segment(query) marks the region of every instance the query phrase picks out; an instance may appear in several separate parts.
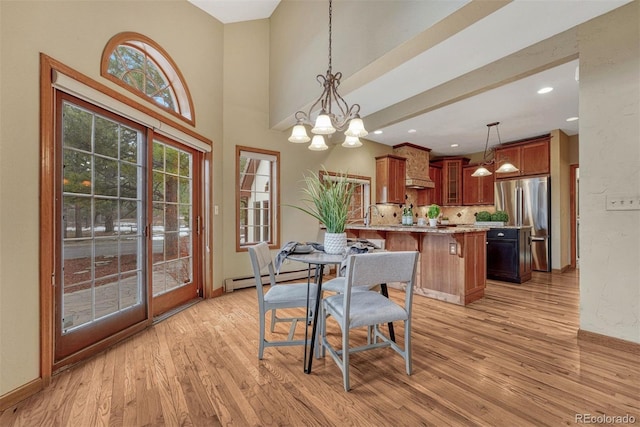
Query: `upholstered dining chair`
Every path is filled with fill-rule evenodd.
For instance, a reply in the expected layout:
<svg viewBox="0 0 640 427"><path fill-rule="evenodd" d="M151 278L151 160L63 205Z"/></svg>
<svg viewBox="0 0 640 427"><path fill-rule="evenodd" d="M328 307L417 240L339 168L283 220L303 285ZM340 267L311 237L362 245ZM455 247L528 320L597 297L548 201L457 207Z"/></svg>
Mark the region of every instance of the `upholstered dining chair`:
<svg viewBox="0 0 640 427"><path fill-rule="evenodd" d="M322 355L327 350L342 372L345 392L350 390L349 377L349 354L384 347L390 347L403 357L407 374L411 375L412 368L411 349L411 319L413 294L418 256L418 252L412 251L368 253L348 256L345 292L324 298L321 305L322 309L319 319L322 323L321 330ZM355 287L365 286L372 287L379 283L398 282L403 284L405 294L404 303L401 305L375 291L353 291ZM404 322L404 344L402 348L381 331L379 325L398 321ZM335 349L327 338L327 322L332 318L337 322L341 330L342 338L341 349ZM372 336L367 338L367 344L356 347L350 347L350 329L367 326L367 335L371 330Z"/></svg>
<svg viewBox="0 0 640 427"><path fill-rule="evenodd" d="M296 327L298 321L306 322L306 312L304 317L293 317L279 318L276 314L276 309L302 308L306 311L307 305L307 283L277 284L275 278L275 270L267 242L262 242L248 248L256 284L259 313L259 342L258 359L263 359L264 347L282 346L305 345L305 339L293 339ZM271 310L271 319L270 330L273 334L276 323L291 322L289 333L286 339L269 341L265 337L265 322L266 314ZM310 283L309 288L309 307L314 307L317 293L316 283ZM265 292L262 281L262 272L267 272L269 280L270 288Z"/></svg>
<svg viewBox="0 0 640 427"><path fill-rule="evenodd" d="M322 286L322 291L328 291L336 293L343 293L346 285L346 281L344 276L340 276L339 273L340 267L338 267L338 273L337 277L325 282ZM373 244L376 249L383 250L385 249L385 239L366 239L369 243ZM358 290L369 290L374 288L378 289L380 284L375 284L371 286L365 286L361 288L355 288Z"/></svg>

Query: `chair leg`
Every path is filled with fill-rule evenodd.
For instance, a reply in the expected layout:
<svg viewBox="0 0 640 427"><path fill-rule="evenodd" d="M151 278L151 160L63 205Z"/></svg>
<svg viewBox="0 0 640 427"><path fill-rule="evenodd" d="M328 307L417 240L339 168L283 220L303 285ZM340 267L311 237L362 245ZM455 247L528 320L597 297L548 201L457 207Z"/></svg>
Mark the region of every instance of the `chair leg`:
<svg viewBox="0 0 640 427"><path fill-rule="evenodd" d="M412 371L412 364L411 341L411 335L410 331L411 329L411 325L410 321L404 321L404 330L405 338L404 336L405 344L404 352L405 354L405 359L406 369L407 375L411 375Z"/></svg>
<svg viewBox="0 0 640 427"><path fill-rule="evenodd" d="M349 376L349 328L343 328L342 339L342 360L343 368L342 366L343 375L343 379L344 387L345 391L350 391Z"/></svg>
<svg viewBox="0 0 640 427"><path fill-rule="evenodd" d="M265 313L260 313L259 328L259 346L258 359L261 360L263 359L264 348L265 342Z"/></svg>
<svg viewBox="0 0 640 427"><path fill-rule="evenodd" d="M326 353L326 348L324 344L324 340L326 340L326 322L327 316L324 310L323 302L321 301L319 309L319 313L316 314L320 317L316 320L320 322L319 339L317 339L318 344L317 349L318 347L319 357L325 358Z"/></svg>
<svg viewBox="0 0 640 427"><path fill-rule="evenodd" d="M273 334L275 326L276 322L276 309L272 309L271 312L271 319L270 330Z"/></svg>

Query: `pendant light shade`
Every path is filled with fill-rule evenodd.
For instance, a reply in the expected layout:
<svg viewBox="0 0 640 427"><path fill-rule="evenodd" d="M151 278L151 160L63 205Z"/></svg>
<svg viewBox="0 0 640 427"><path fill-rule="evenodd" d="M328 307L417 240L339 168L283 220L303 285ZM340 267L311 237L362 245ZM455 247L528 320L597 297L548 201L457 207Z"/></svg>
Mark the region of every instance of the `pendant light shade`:
<svg viewBox="0 0 640 427"><path fill-rule="evenodd" d="M503 163L496 171L496 173L504 173L517 172L519 169L514 166L514 165L507 161L508 162Z"/></svg>
<svg viewBox="0 0 640 427"><path fill-rule="evenodd" d="M480 166L473 172L471 176L476 177L481 177L488 176L492 174L486 167L482 166Z"/></svg>
<svg viewBox="0 0 640 427"><path fill-rule="evenodd" d="M298 124L293 127L292 133L288 140L294 143L305 143L310 141L312 139L308 135L305 126L300 124Z"/></svg>
<svg viewBox="0 0 640 427"><path fill-rule="evenodd" d="M336 129L332 125L330 118L323 110L320 115L317 117L314 128L310 131L317 135L329 135L335 133Z"/></svg>
<svg viewBox="0 0 640 427"><path fill-rule="evenodd" d="M326 145L324 137L321 135L314 135L310 145L308 146L309 150L316 151L320 151L327 150L328 146Z"/></svg>
<svg viewBox="0 0 640 427"><path fill-rule="evenodd" d="M367 136L368 132L365 130L363 122L360 117L356 117L349 122L349 127L345 133L346 137L356 137L358 138Z"/></svg>
<svg viewBox="0 0 640 427"><path fill-rule="evenodd" d="M342 144L343 147L350 148L355 148L360 147L363 145L359 138L354 136L347 136L346 135L345 140Z"/></svg>

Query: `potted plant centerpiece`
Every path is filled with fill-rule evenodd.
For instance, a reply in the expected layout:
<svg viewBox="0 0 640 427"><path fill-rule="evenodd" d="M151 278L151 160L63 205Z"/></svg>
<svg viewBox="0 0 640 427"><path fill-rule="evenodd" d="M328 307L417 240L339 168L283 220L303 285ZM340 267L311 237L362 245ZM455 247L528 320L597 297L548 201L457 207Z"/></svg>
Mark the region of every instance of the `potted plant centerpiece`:
<svg viewBox="0 0 640 427"><path fill-rule="evenodd" d="M292 206L319 220L326 228L324 240L324 251L329 254L341 254L347 246L347 239L345 229L348 219L349 208L355 187L348 179L346 174L329 175L325 169L323 174L317 174L312 172L304 177L303 181L305 185L302 190L305 195L302 200L308 206L304 207Z"/></svg>
<svg viewBox="0 0 640 427"><path fill-rule="evenodd" d="M437 223L438 215L439 217L441 210L438 204L433 204L431 205L430 205L427 211L427 215L429 219L429 224L432 228L433 227L437 226Z"/></svg>

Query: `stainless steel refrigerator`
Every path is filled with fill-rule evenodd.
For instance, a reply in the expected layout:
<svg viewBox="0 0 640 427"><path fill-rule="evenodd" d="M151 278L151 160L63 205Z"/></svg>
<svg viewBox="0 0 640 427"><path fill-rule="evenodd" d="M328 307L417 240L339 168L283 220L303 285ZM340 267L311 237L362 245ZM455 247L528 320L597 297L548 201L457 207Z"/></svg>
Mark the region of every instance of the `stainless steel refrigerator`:
<svg viewBox="0 0 640 427"><path fill-rule="evenodd" d="M505 211L509 216L509 226L532 226L531 238L532 266L533 270L542 271L551 271L550 222L550 178L545 177L530 178L496 181L495 186L495 199L496 209Z"/></svg>

